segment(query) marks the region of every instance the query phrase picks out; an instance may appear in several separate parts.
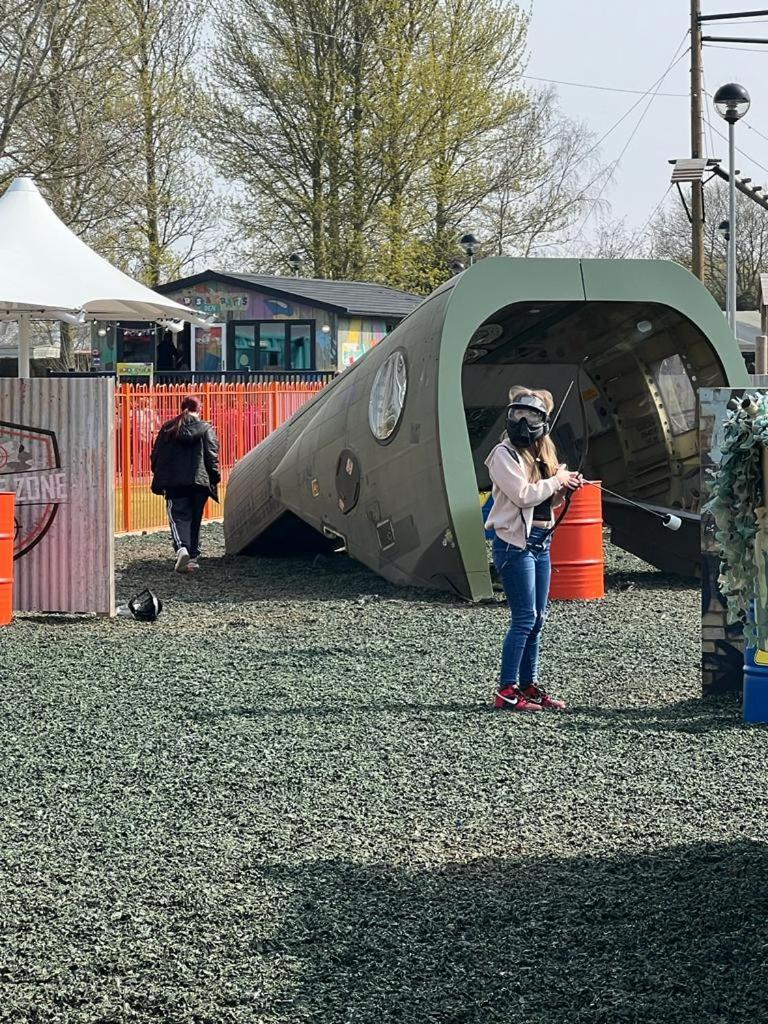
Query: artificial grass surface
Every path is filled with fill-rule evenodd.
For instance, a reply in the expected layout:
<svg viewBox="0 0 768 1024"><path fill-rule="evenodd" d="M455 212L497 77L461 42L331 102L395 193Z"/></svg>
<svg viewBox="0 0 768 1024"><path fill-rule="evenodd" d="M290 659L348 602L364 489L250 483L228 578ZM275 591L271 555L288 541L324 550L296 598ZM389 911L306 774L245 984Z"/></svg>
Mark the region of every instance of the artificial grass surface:
<svg viewBox="0 0 768 1024"><path fill-rule="evenodd" d="M764 844L768 779L766 731L742 725L737 702L700 700L699 668L699 592L609 547L608 595L600 602L553 605L542 655L550 687L574 705L571 714L499 715L488 710L506 618L504 607L471 607L423 592L398 590L345 558L287 562L209 558L195 578L173 576L165 536L125 538L118 543L121 600L150 585L166 602L158 623L21 620L0 632L0 1022L224 1024L385 1024L578 1024L761 1021L768 1015L768 851ZM220 527L205 530L210 555L220 555Z"/></svg>

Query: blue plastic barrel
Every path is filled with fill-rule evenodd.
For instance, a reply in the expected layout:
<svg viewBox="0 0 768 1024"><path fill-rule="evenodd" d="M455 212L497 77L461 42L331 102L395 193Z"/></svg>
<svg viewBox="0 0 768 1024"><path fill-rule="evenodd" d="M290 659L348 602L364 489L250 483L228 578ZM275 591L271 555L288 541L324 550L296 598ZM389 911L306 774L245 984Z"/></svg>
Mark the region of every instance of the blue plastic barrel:
<svg viewBox="0 0 768 1024"><path fill-rule="evenodd" d="M751 647L746 647L744 657L743 702L743 718L745 722L760 723L768 723L768 654Z"/></svg>
<svg viewBox="0 0 768 1024"><path fill-rule="evenodd" d="M491 495L482 506L483 523L486 522L493 505L493 499ZM492 540L495 536L495 531L492 529L485 529L485 538Z"/></svg>

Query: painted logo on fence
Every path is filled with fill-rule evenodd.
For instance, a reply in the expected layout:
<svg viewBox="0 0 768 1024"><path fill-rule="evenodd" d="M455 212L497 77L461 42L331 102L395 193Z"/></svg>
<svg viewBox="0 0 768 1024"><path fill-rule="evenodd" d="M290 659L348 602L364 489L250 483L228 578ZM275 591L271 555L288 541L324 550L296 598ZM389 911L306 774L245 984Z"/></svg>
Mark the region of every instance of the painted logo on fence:
<svg viewBox="0 0 768 1024"><path fill-rule="evenodd" d="M16 505L14 558L19 559L37 545L45 536L54 522L59 505L67 500L67 474L62 470L59 451L55 432L7 422L0 421L0 490L16 491Z"/></svg>

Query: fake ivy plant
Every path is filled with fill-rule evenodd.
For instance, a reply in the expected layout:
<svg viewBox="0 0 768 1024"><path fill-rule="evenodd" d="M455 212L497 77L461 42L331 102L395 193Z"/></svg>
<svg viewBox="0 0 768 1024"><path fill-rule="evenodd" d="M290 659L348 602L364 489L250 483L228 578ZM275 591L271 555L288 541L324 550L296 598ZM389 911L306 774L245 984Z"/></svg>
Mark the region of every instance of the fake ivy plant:
<svg viewBox="0 0 768 1024"><path fill-rule="evenodd" d="M766 547L764 534L763 485L761 461L763 447L768 445L768 395L748 395L743 402L734 400L726 415L720 467L709 471L712 478L710 485L711 499L703 508L713 515L716 527L714 536L720 558L719 584L726 601L729 622L744 622L744 634L747 645L765 647L768 639L768 593L766 587ZM752 603L757 596L757 611L753 614Z"/></svg>

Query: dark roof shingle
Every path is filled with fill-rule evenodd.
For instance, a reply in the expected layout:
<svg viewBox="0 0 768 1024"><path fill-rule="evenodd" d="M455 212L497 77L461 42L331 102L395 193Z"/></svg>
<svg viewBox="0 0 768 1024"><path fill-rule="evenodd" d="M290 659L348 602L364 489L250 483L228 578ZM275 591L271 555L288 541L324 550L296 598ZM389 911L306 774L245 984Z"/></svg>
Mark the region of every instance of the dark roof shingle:
<svg viewBox="0 0 768 1024"><path fill-rule="evenodd" d="M246 284L255 289L283 295L344 314L355 316L389 316L401 318L410 313L424 298L399 289L378 284L358 282L238 273L223 271L209 270L193 277L166 283L157 289L165 293L170 293L195 283L213 279Z"/></svg>

